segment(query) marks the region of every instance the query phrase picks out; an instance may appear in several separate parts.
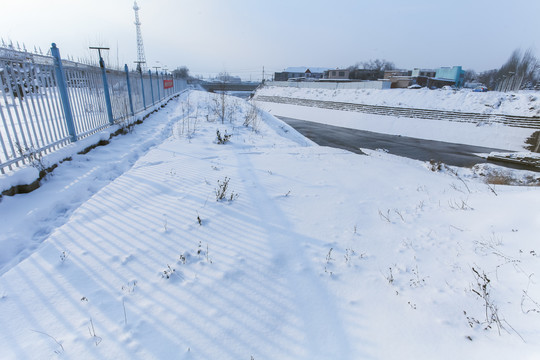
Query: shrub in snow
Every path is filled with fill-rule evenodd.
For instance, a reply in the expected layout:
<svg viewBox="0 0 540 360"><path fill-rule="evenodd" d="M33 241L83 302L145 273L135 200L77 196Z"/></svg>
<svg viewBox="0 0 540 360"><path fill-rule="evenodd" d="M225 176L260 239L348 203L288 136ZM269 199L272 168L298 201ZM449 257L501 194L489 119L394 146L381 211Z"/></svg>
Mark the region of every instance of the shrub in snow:
<svg viewBox="0 0 540 360"><path fill-rule="evenodd" d="M225 177L222 183L218 179L218 187L215 191L216 197L216 201L219 201L227 199L228 201L232 201L236 199L239 195L239 194L232 192L228 196L228 187L230 179L231 178Z"/></svg>
<svg viewBox="0 0 540 360"><path fill-rule="evenodd" d="M245 112L243 125L247 127L251 126L253 131L257 132L259 127L260 117L261 110L255 105L251 105L251 106L247 112Z"/></svg>
<svg viewBox="0 0 540 360"><path fill-rule="evenodd" d="M226 130L225 129L225 134L223 135L222 136L219 130L216 130L217 139L216 140L217 144L224 144L228 142L231 136L229 133L228 135Z"/></svg>
<svg viewBox="0 0 540 360"><path fill-rule="evenodd" d="M161 276L166 279L170 279L170 277L174 274L176 270L169 265L167 263L167 269L163 270L163 272Z"/></svg>
<svg viewBox="0 0 540 360"><path fill-rule="evenodd" d="M15 141L15 145L17 153L23 158L25 162L28 162L31 166L35 168L40 172L44 171L47 168L43 162L43 155L41 151L37 150L32 146L28 147L28 146L24 147L19 143Z"/></svg>
<svg viewBox="0 0 540 360"><path fill-rule="evenodd" d="M471 328L477 325L483 326L484 330L489 330L496 326L500 336L501 333L501 329L509 333L511 333L503 325L503 323L515 332L519 336L523 339L519 333L503 318L500 316L498 308L491 297L491 281L487 276L484 271L473 268L472 269L476 284L473 283L470 290L482 301L484 317L483 322L471 316L467 316L466 310L464 313Z"/></svg>

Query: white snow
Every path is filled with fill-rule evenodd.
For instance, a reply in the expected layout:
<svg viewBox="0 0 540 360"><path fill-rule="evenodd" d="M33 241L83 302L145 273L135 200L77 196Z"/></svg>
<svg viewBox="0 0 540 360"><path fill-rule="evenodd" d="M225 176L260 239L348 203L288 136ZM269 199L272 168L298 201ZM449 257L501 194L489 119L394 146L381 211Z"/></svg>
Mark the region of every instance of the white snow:
<svg viewBox="0 0 540 360"><path fill-rule="evenodd" d="M392 106L408 108L433 109L474 113L518 115L523 116L538 116L540 112L540 103L537 96L530 93L506 94L497 92L479 93L466 90L455 91L451 90L418 90L402 89L380 90L357 90L345 89L333 90L270 86L266 86L257 91L255 99L259 106L275 115L354 129L440 141L488 147L504 150L523 151L526 145L524 141L534 133L535 129L511 127L497 123L485 122L479 124L378 115L340 110L325 109L257 100L257 96L273 96L315 100L343 102L359 104ZM499 103L495 109L490 104Z"/></svg>
<svg viewBox="0 0 540 360"><path fill-rule="evenodd" d="M11 188L12 187L20 185L28 185L34 182L39 176L39 170L35 167L25 167L19 168L15 171L0 175L0 192Z"/></svg>
<svg viewBox="0 0 540 360"><path fill-rule="evenodd" d="M540 116L540 99L536 91L522 91L513 93L491 92L474 92L470 89L450 90L439 89L433 90L422 88L417 90L405 89L388 89L384 90L372 89L359 89L355 90L347 89L332 90L316 88L266 86L258 90L258 95L273 96L281 96L317 100L326 100L373 105L416 108L479 113L486 114L501 114L523 116Z"/></svg>
<svg viewBox="0 0 540 360"><path fill-rule="evenodd" d="M139 120L156 110L169 99L166 99L150 107L134 116L128 118L124 124L119 124L108 127L101 131L60 148L61 149L55 149L51 152L31 159L25 159L26 163L32 165L29 167L17 167L13 165L11 171L7 170L5 174L0 174L0 193L14 186L21 185L28 185L38 179L40 170L48 168L53 165L61 162L77 153L97 144L102 140L109 140L112 134L118 130L121 126L130 124Z"/></svg>
<svg viewBox="0 0 540 360"><path fill-rule="evenodd" d="M0 203L0 321L0 359L62 358L73 359L414 359L508 358L533 359L540 353L540 287L536 274L540 273L538 234L540 227L540 188L487 185L482 177L467 169L430 170L427 164L370 150L367 157L341 150L317 146L269 114L260 113L255 129L241 125L249 113L250 104L227 97L233 117L221 124L212 110L220 96L190 91L135 127L134 131L59 166L40 188L29 194L4 197ZM227 200L216 201L216 190L228 181ZM233 135L223 146L216 143L216 130ZM489 278L484 299L477 295L485 281ZM502 329L493 320L488 330L484 329L496 314Z"/></svg>

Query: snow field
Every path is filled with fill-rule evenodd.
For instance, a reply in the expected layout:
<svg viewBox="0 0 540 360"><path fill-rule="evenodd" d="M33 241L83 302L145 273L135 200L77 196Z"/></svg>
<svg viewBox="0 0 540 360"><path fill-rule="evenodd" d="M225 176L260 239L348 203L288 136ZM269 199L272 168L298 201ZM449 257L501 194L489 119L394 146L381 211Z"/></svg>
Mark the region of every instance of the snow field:
<svg viewBox="0 0 540 360"><path fill-rule="evenodd" d="M4 199L0 205L3 223L11 231L2 235L1 248L14 236L26 251L18 261L3 258L0 282L0 358L147 359L309 359L480 358L534 358L539 352L540 289L534 274L540 270L536 238L540 227L540 194L537 188L486 185L468 169L432 171L423 163L368 150L369 157L315 145L275 118L261 112L254 128L241 126L251 105L227 96L234 121L221 123L211 108L221 97L192 91L136 127L135 131L62 166L34 193ZM495 323L486 331L485 301L471 290L478 290L473 267L490 279L488 290L504 328L499 336ZM228 184L227 200L216 201L216 192L227 178ZM216 143L216 130L233 135L223 146ZM34 213L43 214L35 219L24 217Z"/></svg>
<svg viewBox="0 0 540 360"><path fill-rule="evenodd" d="M450 90L437 89L431 90L424 88L418 90L402 89L379 90L375 89L346 89L332 90L273 86L269 85L256 90L259 95L272 96L279 96L317 100L356 103L371 105L440 110L489 114L500 114L536 117L540 116L540 99L535 91L522 91L511 93L497 92L493 91L480 93L471 91L470 89Z"/></svg>

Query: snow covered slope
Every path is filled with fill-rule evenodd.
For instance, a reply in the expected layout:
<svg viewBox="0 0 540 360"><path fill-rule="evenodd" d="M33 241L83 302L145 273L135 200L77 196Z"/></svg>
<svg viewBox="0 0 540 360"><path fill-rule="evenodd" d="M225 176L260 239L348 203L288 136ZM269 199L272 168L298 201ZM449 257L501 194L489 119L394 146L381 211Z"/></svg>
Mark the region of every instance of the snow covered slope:
<svg viewBox="0 0 540 360"><path fill-rule="evenodd" d="M470 89L450 90L437 89L433 90L422 88L417 90L407 89L392 89L388 90L362 89L355 90L347 89L334 90L270 86L266 86L258 89L257 94L267 96L281 96L317 100L325 100L383 106L404 107L478 113L485 114L501 114L521 116L540 116L540 98L537 91L522 91L515 93L489 92L474 92Z"/></svg>
<svg viewBox="0 0 540 360"><path fill-rule="evenodd" d="M468 170L432 169L426 164L371 151L368 157L314 145L271 115L254 111L246 102L226 97L228 112L222 124L213 110L221 97L193 91L136 127L133 133L114 139L110 144L61 165L47 183L33 193L6 198L0 204L1 222L0 247L20 230L19 244L29 250L16 264L4 257L0 285L0 359L388 359L535 358L540 351L540 302L538 233L540 228L540 188L489 185ZM135 144L151 133L161 134L145 146ZM217 129L222 137L232 135L224 145L217 142Z"/></svg>
<svg viewBox="0 0 540 360"><path fill-rule="evenodd" d="M352 90L348 89L334 90L293 88L272 86L266 86L257 90L255 100L260 107L274 115L367 131L454 143L481 146L514 151L523 151L526 147L526 141L537 129L513 127L490 121L479 121L475 123L392 116L305 106L265 101L263 97L284 97L303 99L410 108L443 110L487 114L503 114L525 116L538 116L540 103L535 93L506 94L497 92L479 93L468 91L394 89L388 90Z"/></svg>

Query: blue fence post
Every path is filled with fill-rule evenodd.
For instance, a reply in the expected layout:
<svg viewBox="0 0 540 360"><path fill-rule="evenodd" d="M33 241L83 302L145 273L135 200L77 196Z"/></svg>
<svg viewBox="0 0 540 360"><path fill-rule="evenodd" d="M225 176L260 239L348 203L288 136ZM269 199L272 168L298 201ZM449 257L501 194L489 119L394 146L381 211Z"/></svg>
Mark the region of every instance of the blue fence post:
<svg viewBox="0 0 540 360"><path fill-rule="evenodd" d="M161 99L160 92L159 88L160 89L159 73L158 72L156 68L156 74L157 84L158 100L159 102Z"/></svg>
<svg viewBox="0 0 540 360"><path fill-rule="evenodd" d="M56 46L56 44L52 42L51 53L54 58L54 65L57 81L57 85L59 90L64 114L68 131L72 142L77 141L76 131L74 123L73 118L71 107L67 90L67 85L65 75L63 68L59 50Z"/></svg>
<svg viewBox="0 0 540 360"><path fill-rule="evenodd" d="M141 80L141 87L142 93L143 105L145 111L146 109L146 101L144 89L144 82L142 70L139 69L140 76Z"/></svg>
<svg viewBox="0 0 540 360"><path fill-rule="evenodd" d="M150 81L151 90L152 100L152 104L153 106L155 102L154 97L153 89L152 78L151 70L147 70L149 71Z"/></svg>
<svg viewBox="0 0 540 360"><path fill-rule="evenodd" d="M109 122L112 126L114 124L114 120L112 111L112 107L109 90L106 73L105 64L103 59L100 54L100 59L99 61L102 73L104 92Z"/></svg>
<svg viewBox="0 0 540 360"><path fill-rule="evenodd" d="M125 69L127 84L129 100L130 105L131 115L134 116L134 111L132 98L132 94L129 76L129 72L127 64L125 64Z"/></svg>

